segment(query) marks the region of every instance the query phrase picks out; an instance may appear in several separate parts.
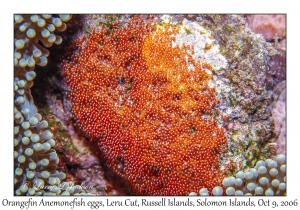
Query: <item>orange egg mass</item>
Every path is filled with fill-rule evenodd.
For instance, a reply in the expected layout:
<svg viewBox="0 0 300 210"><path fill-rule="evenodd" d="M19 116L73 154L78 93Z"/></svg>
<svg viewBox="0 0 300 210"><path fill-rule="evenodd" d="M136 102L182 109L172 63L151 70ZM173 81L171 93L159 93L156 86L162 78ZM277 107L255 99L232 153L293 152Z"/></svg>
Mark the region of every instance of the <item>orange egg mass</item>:
<svg viewBox="0 0 300 210"><path fill-rule="evenodd" d="M174 46L175 36L180 30L177 26L165 23L157 28L151 19L146 21L139 16L135 16L127 25L111 31L105 27L75 41L73 45L75 53L62 63L66 80L70 90L68 95L72 105L72 111L77 127L93 140L98 142L99 148L105 158L106 164L118 175L124 180L133 193L140 195L187 195L192 191L197 192L205 186L210 192L213 187L220 184L224 177L224 171L220 170L219 155L225 152L227 143L223 130L219 126L214 117L212 111L217 102L213 89L208 86L208 82L211 76L205 72L203 68L210 68L208 64L201 64L188 53L189 48L185 46Z"/></svg>

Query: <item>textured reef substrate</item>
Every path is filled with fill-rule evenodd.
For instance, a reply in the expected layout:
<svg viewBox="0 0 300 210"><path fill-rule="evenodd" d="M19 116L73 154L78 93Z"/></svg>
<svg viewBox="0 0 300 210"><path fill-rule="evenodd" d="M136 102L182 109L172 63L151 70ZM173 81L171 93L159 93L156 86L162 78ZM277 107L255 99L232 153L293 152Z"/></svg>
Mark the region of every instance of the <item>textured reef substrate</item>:
<svg viewBox="0 0 300 210"><path fill-rule="evenodd" d="M134 22L136 27L130 26L130 21L134 21L132 15L75 15L68 24L68 29L61 34L64 41L61 45L50 48L49 64L44 67L36 67L37 78L31 90L40 114L48 121L50 130L54 135L57 143L54 147L60 159L58 168L67 174L66 180L92 187L86 191L99 195L126 194L181 194L186 195L190 192L206 187L210 192L215 185L220 185L225 176L235 175L239 169L245 170L254 167L259 159L275 158L276 153L285 153L285 51L277 40L268 38L268 42L261 36L251 31L243 15L178 15L166 16L156 15L150 18L145 15L140 18L145 22ZM214 162L215 168L208 173L208 164L197 161L201 159ZM183 44L197 47L193 50L189 48L174 48L174 43L179 46ZM68 69L63 57L69 61L77 59ZM143 142L147 142L142 146L132 139L134 135ZM221 171L220 176L212 180L214 170ZM202 150L195 150L190 146L202 144ZM123 128L114 133L117 124L121 124ZM175 140L166 141L166 147L161 143L168 137ZM101 97L93 99L93 92L97 92ZM187 139L184 148L181 144L182 139ZM129 55L121 54L122 50L128 53L129 48ZM170 130L165 129L168 124L172 126ZM136 166L144 170L138 173ZM78 40L75 45L70 43L74 40ZM192 168L182 167L185 163ZM180 55L188 57L187 62ZM102 108L95 109L95 103ZM144 87L141 83L152 84ZM104 86L108 89L96 89ZM207 137L207 141L198 141ZM172 161L179 163L172 166ZM283 34L279 41L285 39ZM169 176L174 178L167 182ZM215 139L209 144L210 138ZM131 176L125 175L126 170ZM156 62L162 65L156 67ZM123 150L119 152L120 144ZM182 78L177 76L179 71ZM155 107L151 103L160 105ZM97 69L103 70L100 74ZM143 109L149 112L142 113ZM130 145L128 150L126 144Z"/></svg>

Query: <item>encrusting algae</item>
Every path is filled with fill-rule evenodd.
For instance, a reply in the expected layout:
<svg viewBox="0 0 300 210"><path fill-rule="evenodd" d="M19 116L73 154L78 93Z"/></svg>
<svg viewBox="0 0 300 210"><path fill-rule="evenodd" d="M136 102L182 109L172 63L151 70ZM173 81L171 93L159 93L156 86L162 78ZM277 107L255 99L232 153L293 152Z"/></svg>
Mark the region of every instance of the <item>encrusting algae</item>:
<svg viewBox="0 0 300 210"><path fill-rule="evenodd" d="M214 94L214 89L209 86L211 76L208 72L214 69L208 64L195 59L192 55L194 49L188 45L176 45L176 37L180 30L180 26L165 22L156 26L151 15L146 19L136 15L127 25L111 30L105 27L75 41L71 49L76 49L74 54L64 61L62 65L69 89L69 98L72 104L72 112L76 122L76 126L92 139L97 142L108 166L127 183L133 193L140 195L187 195L202 188L206 188L211 192L214 186L221 185L226 170L221 170L220 155L225 153L227 148L227 141L223 130L218 124L213 114L213 110L218 101Z"/></svg>

